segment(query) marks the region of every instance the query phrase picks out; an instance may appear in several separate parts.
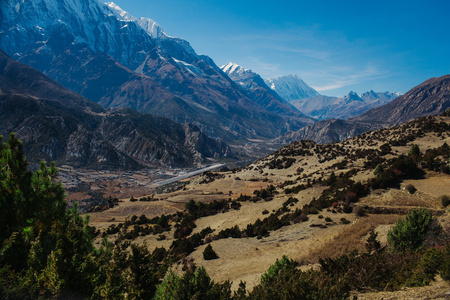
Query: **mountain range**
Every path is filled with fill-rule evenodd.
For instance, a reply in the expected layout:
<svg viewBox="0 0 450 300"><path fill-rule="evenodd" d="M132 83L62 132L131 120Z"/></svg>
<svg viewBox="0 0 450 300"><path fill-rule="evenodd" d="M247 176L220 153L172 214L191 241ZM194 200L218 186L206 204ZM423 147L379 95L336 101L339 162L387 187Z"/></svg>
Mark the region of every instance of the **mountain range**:
<svg viewBox="0 0 450 300"><path fill-rule="evenodd" d="M14 131L18 137L23 140L25 153L30 161L34 162L55 160L59 165L66 163L76 167L99 169L137 169L143 167L188 167L204 163L207 158L232 157L232 152L226 144L208 137L196 126L188 123L181 125L163 117L139 113L127 108L108 110L65 88L37 70L13 60L0 50L0 134L5 136Z"/></svg>
<svg viewBox="0 0 450 300"><path fill-rule="evenodd" d="M361 95L359 95L352 91L343 98L320 95L305 99L300 99L291 101L291 104L305 114L316 119L320 120L336 118L345 119L359 115L373 108L381 106L388 103L401 95L401 93L381 92L375 92L372 90Z"/></svg>
<svg viewBox="0 0 450 300"><path fill-rule="evenodd" d="M208 135L232 143L243 143L248 139L261 138L266 139L276 137L290 130L296 130L314 121L293 109L298 118L286 118L262 106L224 73L209 57L197 54L187 41L168 36L156 22L146 18L135 18L112 3L105 4L95 0L39 0L18 2L11 0L5 0L0 3L1 17L0 48L16 60L36 68L66 87L107 108L128 107L138 111L164 116L180 123L191 122Z"/></svg>
<svg viewBox="0 0 450 300"><path fill-rule="evenodd" d="M358 116L344 120L336 119L330 119L317 122L309 126L304 127L296 132L287 134L277 140L277 142L288 143L300 140L312 140L322 143L327 143L341 141L359 134L365 132L401 124L420 117L438 114L450 108L450 75L446 75L438 78L432 78L413 88L405 94L382 106L370 110Z"/></svg>
<svg viewBox="0 0 450 300"><path fill-rule="evenodd" d="M365 131L392 125L420 116L439 112L448 107L448 95L438 86L445 87L447 82L442 78L430 80L435 84L425 83L393 101L398 93L376 93L372 91L359 95L353 92L342 98L322 96L295 75L263 80L258 74L232 63L219 68L209 56L197 54L187 41L167 35L157 23L147 18L135 18L113 3L103 3L97 0L27 0L21 1L5 0L0 3L0 46L5 67L0 88L3 103L1 133L16 131L20 136L33 141L33 159L55 160L81 166L101 167L109 165L114 154L118 162L116 167L149 165L184 166L197 164L209 157L229 157L233 155L226 143L238 150L247 149L247 143L272 141L286 143L301 139L312 139L318 142L331 142L341 140ZM10 73L12 69L25 70L25 66L17 67L6 54L18 61L37 69ZM65 118L69 118L72 127L66 127ZM332 119L315 122L327 118L342 118L346 120ZM27 105L18 105L19 98ZM384 106L364 112L380 105Z"/></svg>

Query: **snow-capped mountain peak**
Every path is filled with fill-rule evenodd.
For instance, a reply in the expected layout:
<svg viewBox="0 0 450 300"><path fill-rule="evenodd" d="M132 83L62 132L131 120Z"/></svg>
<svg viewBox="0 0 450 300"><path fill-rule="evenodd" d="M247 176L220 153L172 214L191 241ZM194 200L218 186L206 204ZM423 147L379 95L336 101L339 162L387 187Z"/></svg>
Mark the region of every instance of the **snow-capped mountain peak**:
<svg viewBox="0 0 450 300"><path fill-rule="evenodd" d="M244 68L241 66L237 64L230 62L225 65L220 67L222 70L224 72L229 75L239 76L244 74L246 73L250 73L253 71Z"/></svg>
<svg viewBox="0 0 450 300"><path fill-rule="evenodd" d="M125 21L134 21L137 19L127 12L121 9L119 6L112 2L106 2L105 4L107 5L118 19Z"/></svg>
<svg viewBox="0 0 450 300"><path fill-rule="evenodd" d="M266 84L272 89L274 90L282 97L286 100L289 101L308 98L320 95L318 92L306 84L300 77L296 75L290 74L290 75L274 78L269 79L265 80Z"/></svg>

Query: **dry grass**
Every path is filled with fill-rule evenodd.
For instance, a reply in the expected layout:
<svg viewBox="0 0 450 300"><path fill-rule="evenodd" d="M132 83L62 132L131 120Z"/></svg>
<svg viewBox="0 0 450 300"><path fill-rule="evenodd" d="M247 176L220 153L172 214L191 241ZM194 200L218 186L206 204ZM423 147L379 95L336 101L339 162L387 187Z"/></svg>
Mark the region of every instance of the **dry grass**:
<svg viewBox="0 0 450 300"><path fill-rule="evenodd" d="M358 218L355 214L334 213L322 210L323 219L319 219L317 215L310 215L307 222L287 226L270 233L270 236L262 239L250 238L214 240L211 244L219 259L208 261L203 260L202 253L206 245L201 246L188 256L199 266L204 266L214 281L221 282L228 280L233 281L233 287L237 287L240 281L246 281L249 289L259 283L259 278L276 259L286 255L305 264L301 268L311 267L321 257L336 257L354 249L365 251L365 243L371 229L375 230L381 243L386 245L387 233L402 215L370 215ZM111 224L108 220L114 217L118 221L123 221L127 216L144 214L149 217L183 210L186 202L192 199L207 202L229 198L236 199L240 194L252 196L254 191L271 185L282 186L287 179L293 182L289 187L307 183L307 179L327 179L332 171L338 175L354 167L363 168L365 157L349 162L347 167L341 170L330 170L330 166L344 159L342 156L319 164L319 156L298 156L292 166L286 169L277 169L261 168L275 156L269 156L255 163L251 169L244 169L234 173L223 173L224 177L207 184L200 184L202 179L193 180L182 190L156 196L164 201L152 202L123 202L116 208L100 213L92 214L93 225L103 228ZM418 190L412 195L406 191L394 189L373 191L370 195L360 200L360 205L391 208L408 210L419 206L443 210L438 198L445 194L450 195L450 176L430 172L425 179L404 181L402 187L412 183ZM298 198L299 202L290 209L301 208L314 198L318 198L326 187L317 185L296 194L284 195L285 186L277 190L279 194L271 201L243 202L241 209L198 219L194 233L210 226L217 233L221 230L237 225L242 229L259 218L262 219L268 216L261 213L265 210L271 212L281 207L282 203L291 196ZM139 237L134 242L147 244L149 248L165 246L167 249L173 240L173 229L165 241L158 241L156 236ZM450 143L449 137L443 140L435 136L427 136L416 141L423 152L427 149L441 146L446 141ZM412 293L401 293L358 294L358 299L396 299L408 299ZM345 148L378 149L385 141L376 141L370 146L364 145L365 141L357 138L338 144ZM373 170L361 170L352 178L357 181L363 181L373 177ZM411 145L392 147L392 153L407 153ZM313 224L325 225L325 217L329 217L335 221L322 228L309 226ZM450 224L450 217L448 213L439 218L443 224ZM344 226L339 220L344 217L353 223ZM436 294L428 294L439 297L444 283L440 283ZM397 134L400 138L403 132L397 128L398 133L386 131L386 135ZM300 175L296 172L299 168L303 169ZM425 292L421 295L429 295Z"/></svg>
<svg viewBox="0 0 450 300"><path fill-rule="evenodd" d="M371 216L359 218L349 225L341 230L339 234L319 248L314 249L301 258L301 260L311 263L317 262L320 257L337 257L351 250L355 249L359 251L365 251L365 238L372 229L376 230L379 226L386 225L392 225L396 223L401 216L399 215L371 215ZM384 242L386 241L380 240Z"/></svg>
<svg viewBox="0 0 450 300"><path fill-rule="evenodd" d="M407 288L398 291L388 292L379 292L357 293L353 293L353 296L356 296L358 300L376 300L383 299L387 300L394 299L415 300L430 299L437 299L441 300L450 299L450 283L445 281L438 275L435 281L434 281L428 286L423 287Z"/></svg>

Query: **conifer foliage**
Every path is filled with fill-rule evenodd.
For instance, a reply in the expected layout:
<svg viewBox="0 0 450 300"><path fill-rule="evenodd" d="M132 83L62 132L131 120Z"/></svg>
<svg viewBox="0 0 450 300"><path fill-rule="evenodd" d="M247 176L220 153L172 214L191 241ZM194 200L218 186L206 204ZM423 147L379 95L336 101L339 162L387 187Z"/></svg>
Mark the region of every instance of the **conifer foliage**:
<svg viewBox="0 0 450 300"><path fill-rule="evenodd" d="M22 149L22 144L12 133L6 143L0 142L0 299L70 298L121 299L127 297L131 299L151 299L167 270L165 262L166 253L156 249L153 254L144 246L130 245L124 241L113 245L106 238L98 249L93 246L94 229L88 225L89 216L83 217L78 214L77 207L67 210L64 198L66 194L61 184L56 181L57 170L53 162L48 166L44 161L40 164L39 169L34 172L29 171L27 162Z"/></svg>

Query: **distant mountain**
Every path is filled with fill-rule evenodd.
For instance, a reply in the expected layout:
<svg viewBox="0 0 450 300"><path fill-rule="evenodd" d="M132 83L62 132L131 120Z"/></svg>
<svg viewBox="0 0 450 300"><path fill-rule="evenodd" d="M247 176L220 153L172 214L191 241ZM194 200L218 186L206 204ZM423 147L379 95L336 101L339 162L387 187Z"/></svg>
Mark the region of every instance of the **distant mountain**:
<svg viewBox="0 0 450 300"><path fill-rule="evenodd" d="M267 79L265 81L268 86L284 99L289 102L300 99L310 98L316 96L321 95L315 90L306 84L299 76L295 75L288 75L275 78Z"/></svg>
<svg viewBox="0 0 450 300"><path fill-rule="evenodd" d="M310 123L310 119L295 119L284 117L253 101L242 88L228 77L209 57L197 54L187 41L168 36L155 21L145 18L135 18L112 3L103 3L97 0L26 0L22 1L4 0L0 2L0 48L15 59L38 69L66 87L107 108L128 107L143 112L164 116L181 123L188 122L195 124L206 134L234 143L244 143L249 139L259 138L266 139L278 136L289 130L296 130ZM273 101L261 99L261 103Z"/></svg>
<svg viewBox="0 0 450 300"><path fill-rule="evenodd" d="M432 78L413 88L405 94L399 97L393 101L383 106L371 110L363 114L351 119L360 122L369 122L382 124L384 126L398 125L417 118L425 116L438 114L450 108L450 75L446 75L438 78Z"/></svg>
<svg viewBox="0 0 450 300"><path fill-rule="evenodd" d="M377 93L373 91L366 92L360 96L352 90L349 94L341 98L321 95L306 99L295 100L290 103L307 115L321 120L335 118L345 119L359 115L373 108L381 106L388 103L402 94L400 93L393 93L389 92Z"/></svg>
<svg viewBox="0 0 450 300"><path fill-rule="evenodd" d="M106 110L100 106L75 93L68 90L33 68L14 61L0 50L0 134L7 136L11 131L24 141L24 149L28 159L33 162L54 160L60 164L66 163L76 167L90 168L133 169L150 166L188 167L203 163L207 158L218 158L232 155L229 147L222 143L209 138L195 126L190 124L181 125L162 117L138 113L129 109Z"/></svg>
<svg viewBox="0 0 450 300"><path fill-rule="evenodd" d="M289 117L304 123L313 123L312 119L307 117L278 95L275 91L268 87L263 79L258 74L231 62L221 67L221 68L229 77L241 87L252 100L264 108L279 115Z"/></svg>
<svg viewBox="0 0 450 300"><path fill-rule="evenodd" d="M340 141L364 132L401 124L420 117L439 114L450 108L450 75L446 75L438 78L432 78L413 88L405 94L386 104L380 107L372 109L359 116L343 120L336 120L334 119L324 120L303 128L296 132L288 134L278 139L277 142L289 143L294 141L303 140L313 140L320 143L326 143Z"/></svg>

